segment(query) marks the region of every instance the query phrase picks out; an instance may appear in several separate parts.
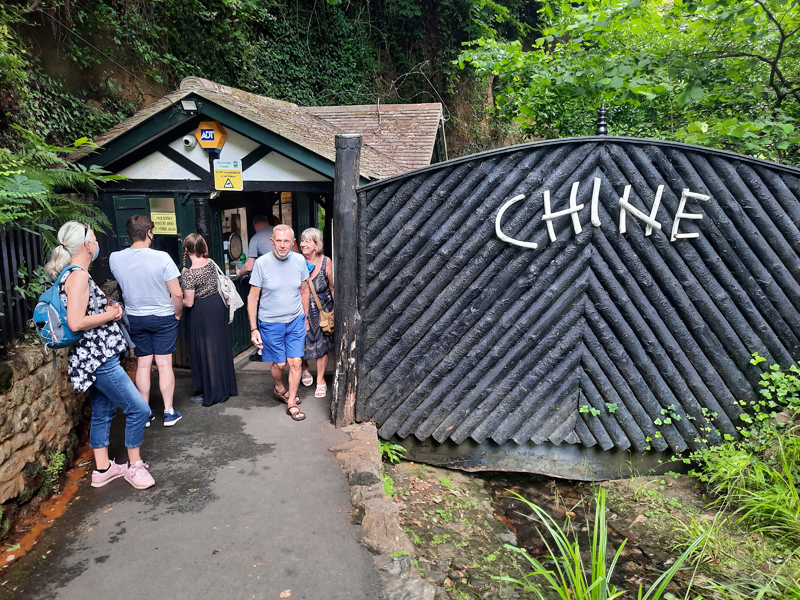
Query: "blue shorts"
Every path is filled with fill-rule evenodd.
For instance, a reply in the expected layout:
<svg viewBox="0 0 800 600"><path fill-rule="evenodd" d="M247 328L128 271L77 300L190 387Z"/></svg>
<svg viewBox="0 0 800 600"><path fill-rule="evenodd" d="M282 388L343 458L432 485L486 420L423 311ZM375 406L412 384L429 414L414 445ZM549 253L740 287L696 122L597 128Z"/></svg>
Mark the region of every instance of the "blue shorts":
<svg viewBox="0 0 800 600"><path fill-rule="evenodd" d="M263 343L262 354L262 362L285 363L288 358L302 358L304 354L305 339L306 337L305 316L301 315L289 323L272 323L258 322L260 335Z"/></svg>
<svg viewBox="0 0 800 600"><path fill-rule="evenodd" d="M135 345L135 356L164 355L172 354L176 348L178 326L179 322L174 315L168 316L136 316L128 315L130 326L130 336Z"/></svg>

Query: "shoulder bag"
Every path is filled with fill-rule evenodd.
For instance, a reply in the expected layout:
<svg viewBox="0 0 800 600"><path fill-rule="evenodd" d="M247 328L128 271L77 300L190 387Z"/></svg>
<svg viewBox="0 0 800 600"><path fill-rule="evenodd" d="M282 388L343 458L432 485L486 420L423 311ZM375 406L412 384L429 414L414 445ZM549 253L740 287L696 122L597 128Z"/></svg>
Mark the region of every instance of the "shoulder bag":
<svg viewBox="0 0 800 600"><path fill-rule="evenodd" d="M307 282L316 304L320 315L320 328L324 335L333 335L334 329L334 313L332 309L330 312L323 311L321 304L313 284L311 277L309 277Z"/></svg>
<svg viewBox="0 0 800 600"><path fill-rule="evenodd" d="M233 320L235 311L245 305L239 294L233 281L223 273L215 261L211 260L215 267L218 278L218 291L224 303L229 309L229 325Z"/></svg>

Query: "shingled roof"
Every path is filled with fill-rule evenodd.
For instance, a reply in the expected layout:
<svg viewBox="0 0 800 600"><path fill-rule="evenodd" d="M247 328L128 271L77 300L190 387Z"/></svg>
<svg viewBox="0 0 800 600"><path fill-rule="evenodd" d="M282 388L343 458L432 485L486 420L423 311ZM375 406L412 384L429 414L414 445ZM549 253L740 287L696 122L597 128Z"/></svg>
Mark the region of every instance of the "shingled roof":
<svg viewBox="0 0 800 600"><path fill-rule="evenodd" d="M437 132L442 115L442 105L437 103L425 104L400 104L311 107L307 109L315 115L327 121L344 132L363 134L365 143L387 156L405 171L424 167L430 164Z"/></svg>
<svg viewBox="0 0 800 600"><path fill-rule="evenodd" d="M180 89L165 96L96 138L94 143L104 146L192 93L216 104L331 161L335 161L335 135L342 133L364 133L365 141L361 156L361 176L373 180L398 175L409 170L429 164L436 135L441 104L399 105L381 106L380 124L376 106L336 107L301 107L295 104L254 94L197 77L188 77L181 82ZM85 153L76 153L72 159L82 158ZM392 110L386 115L382 114L387 108Z"/></svg>

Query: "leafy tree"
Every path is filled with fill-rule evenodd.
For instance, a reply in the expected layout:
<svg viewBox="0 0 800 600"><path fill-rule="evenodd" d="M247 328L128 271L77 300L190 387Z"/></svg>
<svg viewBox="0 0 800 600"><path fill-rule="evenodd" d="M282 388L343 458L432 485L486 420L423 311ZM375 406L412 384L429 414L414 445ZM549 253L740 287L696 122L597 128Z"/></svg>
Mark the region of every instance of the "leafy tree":
<svg viewBox="0 0 800 600"><path fill-rule="evenodd" d="M459 67L469 66L482 75L495 77L497 112L505 119L516 121L527 134L545 137L593 134L595 109L603 103L611 107L613 133L673 139L728 149L792 164L800 164L800 19L799 0L629 0L580 0L571 3L546 2L540 11L545 25L529 51L519 41L505 42L489 36L482 37L459 56Z"/></svg>

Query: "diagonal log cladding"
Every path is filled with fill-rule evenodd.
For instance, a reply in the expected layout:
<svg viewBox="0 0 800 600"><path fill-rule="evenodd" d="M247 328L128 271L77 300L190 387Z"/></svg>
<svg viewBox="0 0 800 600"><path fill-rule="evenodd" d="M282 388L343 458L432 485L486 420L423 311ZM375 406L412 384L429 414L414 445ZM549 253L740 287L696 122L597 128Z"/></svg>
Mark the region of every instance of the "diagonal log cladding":
<svg viewBox="0 0 800 600"><path fill-rule="evenodd" d="M532 143L447 162L359 189L358 304L362 317L356 413L359 420L374 419L383 438L413 436L423 442L595 448L602 450L680 451L720 442L723 435L735 435L744 402L757 398L762 367L749 363L754 351L784 367L800 359L800 171L733 154L679 144L605 137ZM525 198L508 206L499 225L505 238L497 237L495 222L499 209L519 194Z"/></svg>

